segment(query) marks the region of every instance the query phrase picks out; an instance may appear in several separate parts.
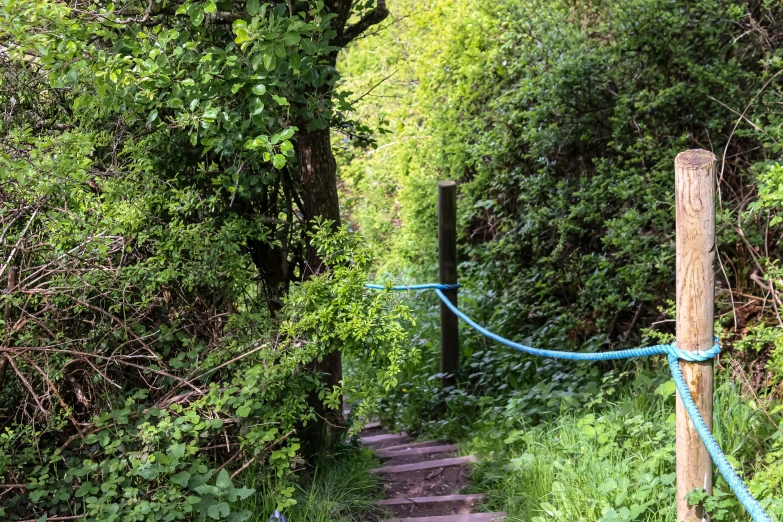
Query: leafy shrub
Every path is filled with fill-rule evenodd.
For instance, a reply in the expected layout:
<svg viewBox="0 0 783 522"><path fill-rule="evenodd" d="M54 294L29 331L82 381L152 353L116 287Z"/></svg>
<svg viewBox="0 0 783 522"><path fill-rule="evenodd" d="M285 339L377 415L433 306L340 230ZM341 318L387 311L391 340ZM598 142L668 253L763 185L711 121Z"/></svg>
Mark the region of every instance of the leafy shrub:
<svg viewBox="0 0 783 522"><path fill-rule="evenodd" d="M779 146L780 49L770 43L782 36L780 5L766 2L705 1L563 2L512 1L489 5L467 1L431 3L428 11L403 3L400 9L413 20L390 29L389 46L354 47L345 64L350 89L366 89L395 70L401 70L362 99L366 110L398 131L394 137L382 137L377 151L357 155L345 167L346 190L357 225L378 242L387 241L393 253L380 270L431 280L435 266L435 180L451 177L460 181L460 277L484 315L500 333L524 336L546 331L545 337L574 347L602 335L606 344L639 343L639 327L666 319L658 307L674 295L673 158L683 149L701 147L716 151L720 158L719 249L722 269L718 276L718 305L725 326L739 333L752 323L778 323L774 310L740 294L761 295L776 278L778 221L774 216L777 181L774 164ZM762 205L749 207L760 173Z"/></svg>
<svg viewBox="0 0 783 522"><path fill-rule="evenodd" d="M379 393L378 386L392 386L399 367L414 354L403 349L406 334L400 323L408 313L390 294L367 291L363 286L374 255L356 234L329 226L316 228L313 243L333 270L294 286L281 312L279 328L269 328L268 317L255 311L242 294L253 291L252 278L235 277L227 287L224 276L232 270L241 275L248 262L243 252L218 250L222 243L204 244L201 235L211 230L208 220L179 236L175 227L145 229L145 239L128 232L105 243L88 232L94 223L72 218L50 200L37 212L24 207L16 197L3 200L4 209L23 214L6 237L27 247L16 291L6 295L13 333L3 351L11 366L2 392L4 430L0 439L0 477L5 485L0 509L7 521L76 514L87 520L246 520L252 513L242 507L244 499L260 493L237 483L237 477L251 465L280 478L276 496L279 509L293 504L292 472L302 460L299 432L316 418L309 397L320 394L333 408L338 406L339 389L327 397L311 361L338 349L360 361L360 369L372 364L375 372L346 375L345 386L370 411ZM233 303L228 316L215 311L218 303L206 301L194 289L193 263L177 259L182 252L197 253L202 246L215 255L202 257L197 285L216 285L214 294ZM104 219L102 201L72 190L95 208L98 219ZM33 274L48 273L41 284L28 284ZM50 249L34 243L41 235L50 237ZM115 248L115 244L135 244L134 249ZM74 259L61 255L82 248ZM138 194L135 204L144 204L146 196Z"/></svg>

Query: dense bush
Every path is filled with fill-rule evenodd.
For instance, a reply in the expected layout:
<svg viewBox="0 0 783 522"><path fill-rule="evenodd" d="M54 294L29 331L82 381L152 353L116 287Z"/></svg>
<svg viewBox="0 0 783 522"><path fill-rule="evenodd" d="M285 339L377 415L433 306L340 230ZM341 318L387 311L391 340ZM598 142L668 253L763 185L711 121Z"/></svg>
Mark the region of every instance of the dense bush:
<svg viewBox="0 0 783 522"><path fill-rule="evenodd" d="M424 11L402 4L404 21L377 38L385 38L389 48L357 46L344 61L350 87L358 90L379 84L363 98L364 112L389 123L395 135L381 139L379 149L363 154L346 148L345 187L356 224L377 241L388 242L393 253L380 270L432 279L435 266L435 180L451 177L460 181L460 278L475 303L475 313L503 332L578 346L588 341L595 347L641 341L640 328L656 322L661 333L674 331L663 310L674 296L673 158L681 149L701 147L714 151L720 157L718 313L727 343L763 325L780 326L777 259L780 255L780 67L781 9L776 3L719 1L680 2L641 0L633 2L507 2L489 7L476 2L434 2ZM755 335L752 349L738 344L737 357L751 365L758 385L771 392L782 380L772 338Z"/></svg>
<svg viewBox="0 0 783 522"><path fill-rule="evenodd" d="M280 509L293 503L294 473L305 469L322 441L332 445L344 431L340 394L348 389L365 411L377 404L381 388L393 386L396 370L416 353L404 349L406 309L386 294L369 293L362 287L375 253L341 227L329 127L333 124L364 143L367 129L344 116L350 105L333 87L339 76L333 66L338 50L387 15L383 2L278 2L201 0L96 2L4 0L0 5L0 306L3 311L0 350L0 518L9 521L66 517L87 520L245 520L252 514L243 507L274 502ZM261 492L242 486L250 470L274 491ZM340 357L355 357L354 372L342 376Z"/></svg>
<svg viewBox="0 0 783 522"><path fill-rule="evenodd" d="M377 402L379 383L392 387L399 366L416 354L404 348L405 334L400 323L408 313L387 294L369 292L363 287L373 256L356 235L342 229L332 234L330 226L317 228L313 241L332 270L293 286L274 326L254 303L260 294L246 255L221 240L223 231L212 229L208 221L183 228L143 226L148 214L128 212L160 197L153 192L124 194L126 206L108 198L108 204L60 177L58 186L71 188L41 200L51 177L41 176L24 186L5 187L1 210L8 217L7 242L25 253L15 256L19 274L16 288L4 298L9 320L2 352L10 365L3 380L2 434L0 438L0 476L3 480L1 512L5 521L79 514L86 520L246 520L252 513L243 506L262 493L236 483L252 465L259 476L276 475L275 489L262 492L282 509L293 503L292 472L302 468L301 428L316 421L311 396L338 408L338 390L325 389L312 361L338 349L357 362L360 371L345 375L344 386L368 408ZM114 226L111 235L96 233L107 218ZM113 186L105 183L104 196Z"/></svg>
<svg viewBox="0 0 783 522"><path fill-rule="evenodd" d="M347 167L347 188L364 197L352 199L357 223L378 239L391 241L398 264L416 265L431 275L434 262L434 180L451 177L461 181L461 279L488 297L482 308L496 308L495 324L516 334L523 328L558 327L562 338L579 342L601 333L608 343L639 339L638 326L663 317L658 307L673 296L673 157L682 149L700 147L713 150L721 157L720 253L727 280L719 274L721 312L731 311L729 294L765 292L768 262L776 257L778 221L774 213L779 130L780 11L775 4L732 2L677 2L646 0L629 3L509 2L490 8L474 2L433 3L428 10L412 12L413 21L397 28L391 51L369 53L358 46L345 62L356 90L398 67L400 71L367 95L367 111L374 109L398 131L375 151L357 158ZM770 309L745 300L723 323L738 331L758 320L767 320ZM759 174L764 179L763 204L751 207ZM383 221L370 216L385 206ZM412 263L423 253L431 263ZM406 102L384 99L402 95Z"/></svg>

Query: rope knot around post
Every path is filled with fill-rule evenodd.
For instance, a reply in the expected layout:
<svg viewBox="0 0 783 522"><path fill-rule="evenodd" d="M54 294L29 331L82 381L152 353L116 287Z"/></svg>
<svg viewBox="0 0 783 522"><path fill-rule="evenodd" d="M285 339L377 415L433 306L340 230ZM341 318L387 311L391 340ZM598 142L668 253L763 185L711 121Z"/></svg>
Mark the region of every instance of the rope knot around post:
<svg viewBox="0 0 783 522"><path fill-rule="evenodd" d="M702 351L688 351L680 349L676 346L676 341L666 346L666 353L669 355L681 360L688 362L703 362L713 359L719 355L721 351L720 344L716 338L715 344L710 349Z"/></svg>

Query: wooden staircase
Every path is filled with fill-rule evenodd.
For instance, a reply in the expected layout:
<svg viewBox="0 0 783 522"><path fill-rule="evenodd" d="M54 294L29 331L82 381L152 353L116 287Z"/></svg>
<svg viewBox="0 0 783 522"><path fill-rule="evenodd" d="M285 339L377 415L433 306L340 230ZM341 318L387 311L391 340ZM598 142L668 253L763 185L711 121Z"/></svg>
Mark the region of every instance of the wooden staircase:
<svg viewBox="0 0 783 522"><path fill-rule="evenodd" d="M473 512L485 498L483 494L461 494L462 490L468 485L467 466L478 461L474 455L458 456L460 445L437 441L411 442L406 433L384 433L379 423L368 423L360 434L360 444L373 449L376 456L384 460L384 466L369 471L382 476L386 482L385 498L377 503L385 507L391 516L387 522L497 522L506 518L506 514L502 512Z"/></svg>

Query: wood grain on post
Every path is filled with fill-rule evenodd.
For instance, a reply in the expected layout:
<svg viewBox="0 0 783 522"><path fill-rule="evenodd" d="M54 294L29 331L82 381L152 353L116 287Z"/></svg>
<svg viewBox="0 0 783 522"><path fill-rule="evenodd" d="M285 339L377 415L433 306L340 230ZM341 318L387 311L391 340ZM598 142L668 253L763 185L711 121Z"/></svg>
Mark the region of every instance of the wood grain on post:
<svg viewBox="0 0 783 522"><path fill-rule="evenodd" d="M715 254L715 172L717 160L714 154L704 150L688 150L677 155L675 162L676 236L676 340L678 348L689 351L706 350L714 345L714 276L713 265ZM711 494L713 473L711 459L688 416L678 392L676 403L676 450L677 522L698 522L710 519L701 506L689 506L686 496L694 488L703 488ZM707 426L712 430L713 418L713 361L696 363L680 362L685 380Z"/></svg>
<svg viewBox="0 0 783 522"><path fill-rule="evenodd" d="M439 283L444 284L457 284L456 222L457 198L457 184L453 181L445 181L438 184L438 238L439 260ZM441 371L444 375L441 381L444 388L455 384L456 379L455 375L459 366L459 350L458 319L448 308L445 304L441 303L440 312L441 334ZM456 289L442 291L456 307L458 293Z"/></svg>

